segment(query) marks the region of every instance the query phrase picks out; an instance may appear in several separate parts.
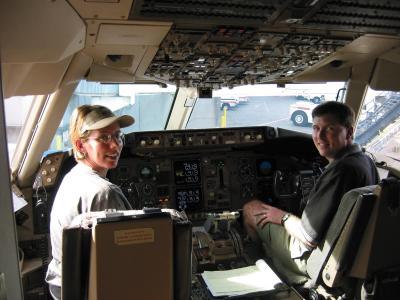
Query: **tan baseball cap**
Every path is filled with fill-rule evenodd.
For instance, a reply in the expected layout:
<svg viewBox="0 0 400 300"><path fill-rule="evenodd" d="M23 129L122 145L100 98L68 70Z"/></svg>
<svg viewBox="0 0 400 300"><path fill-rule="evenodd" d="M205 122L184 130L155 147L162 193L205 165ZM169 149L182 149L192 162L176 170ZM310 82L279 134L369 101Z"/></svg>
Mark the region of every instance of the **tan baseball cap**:
<svg viewBox="0 0 400 300"><path fill-rule="evenodd" d="M80 132L82 134L89 130L95 130L104 128L109 126L114 123L118 123L121 128L128 127L134 123L134 118L128 115L116 116L111 110L104 106L96 105L92 111L85 116Z"/></svg>

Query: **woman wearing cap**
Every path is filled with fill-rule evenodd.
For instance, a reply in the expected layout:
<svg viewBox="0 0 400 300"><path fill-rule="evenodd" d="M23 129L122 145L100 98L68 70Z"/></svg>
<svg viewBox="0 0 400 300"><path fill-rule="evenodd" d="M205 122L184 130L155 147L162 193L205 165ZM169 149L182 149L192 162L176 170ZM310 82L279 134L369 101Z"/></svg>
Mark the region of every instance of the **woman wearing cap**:
<svg viewBox="0 0 400 300"><path fill-rule="evenodd" d="M52 260L49 265L45 281L49 282L50 291L54 299L61 299L61 280L62 234L63 228L69 226L74 218L80 214L92 211L101 211L107 209L125 210L132 209L119 187L113 184L106 179L107 170L116 168L123 145L123 135L119 129L134 124L134 119L129 115L116 116L106 107L98 105L84 105L75 109L71 117L70 128L70 137L77 165L66 174L57 192L51 213L50 230L52 249Z"/></svg>

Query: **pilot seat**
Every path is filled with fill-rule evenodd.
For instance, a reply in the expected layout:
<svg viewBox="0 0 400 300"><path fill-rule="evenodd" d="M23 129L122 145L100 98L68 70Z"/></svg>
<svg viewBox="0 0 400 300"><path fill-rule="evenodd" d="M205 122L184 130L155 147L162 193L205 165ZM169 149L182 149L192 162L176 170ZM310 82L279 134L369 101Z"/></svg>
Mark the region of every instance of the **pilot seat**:
<svg viewBox="0 0 400 300"><path fill-rule="evenodd" d="M354 189L348 192L343 196L338 210L330 226L323 242L311 253L307 265L307 271L311 279L306 283L305 287L309 288L309 299L316 299L340 299L381 299L394 299L394 294L400 295L400 243L398 239L400 235L400 180L392 177L384 179L377 185Z"/></svg>

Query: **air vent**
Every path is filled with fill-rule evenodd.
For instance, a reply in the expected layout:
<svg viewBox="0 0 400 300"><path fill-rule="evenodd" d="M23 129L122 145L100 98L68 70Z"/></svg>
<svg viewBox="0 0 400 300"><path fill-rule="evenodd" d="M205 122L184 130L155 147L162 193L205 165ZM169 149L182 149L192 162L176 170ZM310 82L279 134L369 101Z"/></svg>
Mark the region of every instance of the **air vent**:
<svg viewBox="0 0 400 300"><path fill-rule="evenodd" d="M107 55L107 56L104 63L107 66L115 68L129 68L132 66L134 59L134 55L120 55L114 54L112 55Z"/></svg>

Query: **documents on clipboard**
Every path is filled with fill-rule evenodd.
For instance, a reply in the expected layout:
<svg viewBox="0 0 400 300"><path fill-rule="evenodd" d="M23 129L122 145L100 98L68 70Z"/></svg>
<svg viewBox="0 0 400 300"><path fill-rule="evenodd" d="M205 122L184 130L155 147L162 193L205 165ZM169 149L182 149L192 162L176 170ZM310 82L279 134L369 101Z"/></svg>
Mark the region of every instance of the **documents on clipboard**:
<svg viewBox="0 0 400 300"><path fill-rule="evenodd" d="M230 296L238 296L252 293L272 291L278 287L282 287L283 283L271 268L267 264L264 260L260 259L252 266L235 269L220 271L206 271L201 274L202 277L213 297Z"/></svg>

